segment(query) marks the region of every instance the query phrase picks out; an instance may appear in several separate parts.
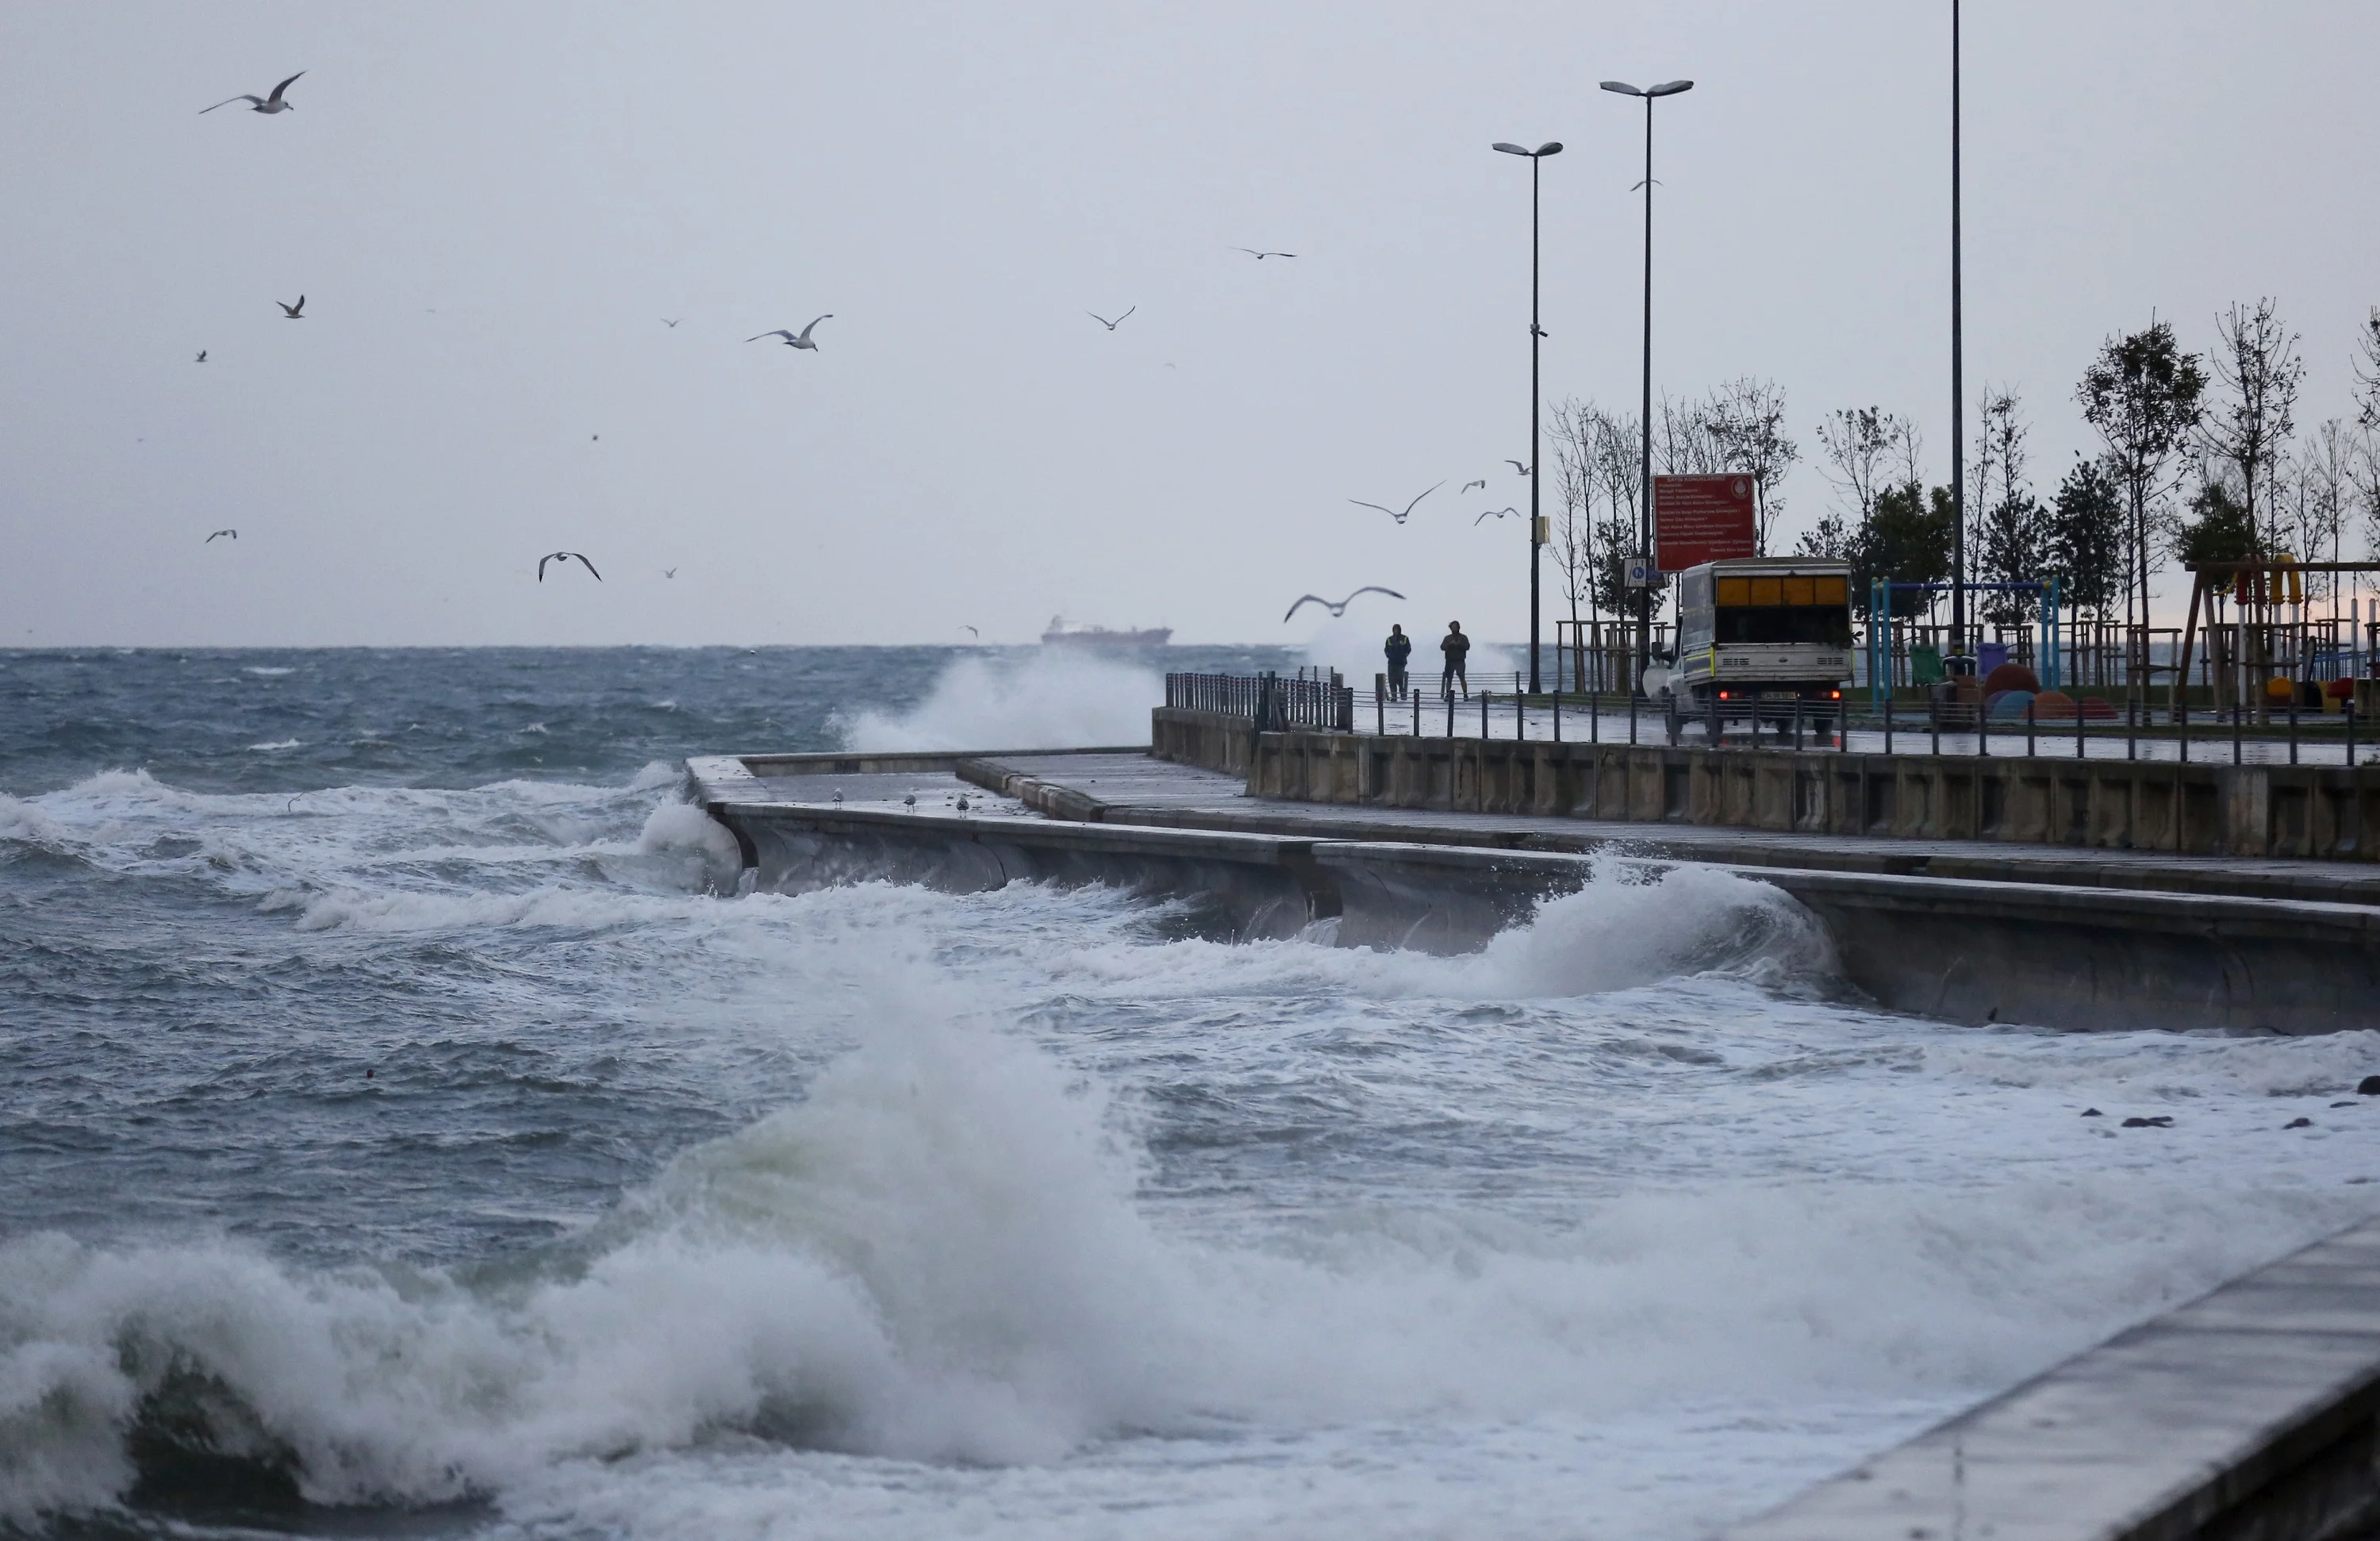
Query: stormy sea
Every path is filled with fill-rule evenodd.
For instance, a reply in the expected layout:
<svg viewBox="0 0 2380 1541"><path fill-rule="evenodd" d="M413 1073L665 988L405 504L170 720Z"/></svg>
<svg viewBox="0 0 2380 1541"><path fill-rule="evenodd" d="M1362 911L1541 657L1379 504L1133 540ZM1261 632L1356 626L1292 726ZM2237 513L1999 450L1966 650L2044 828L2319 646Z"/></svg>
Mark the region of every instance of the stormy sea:
<svg viewBox="0 0 2380 1541"><path fill-rule="evenodd" d="M1465 957L1203 939L1159 898L1025 885L962 897L879 882L785 897L719 885L722 833L684 797L685 755L844 747L1014 747L1144 742L1160 665L1015 649L650 649L0 652L0 1535L26 1537L1407 1537L1691 1538L1754 1511L2224 1278L2380 1207L2379 1110L2352 1098L2380 1040L1961 1028L1879 1010L1838 977L1823 929L1779 892L1705 869L1587 884ZM1289 654L1175 648L1176 667L1287 666Z"/></svg>

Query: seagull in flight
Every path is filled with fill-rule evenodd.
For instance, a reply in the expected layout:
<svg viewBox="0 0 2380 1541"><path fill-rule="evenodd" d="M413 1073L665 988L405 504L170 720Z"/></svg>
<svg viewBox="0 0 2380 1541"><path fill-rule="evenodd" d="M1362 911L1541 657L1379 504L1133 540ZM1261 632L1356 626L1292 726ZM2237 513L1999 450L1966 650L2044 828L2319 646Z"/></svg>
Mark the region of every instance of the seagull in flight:
<svg viewBox="0 0 2380 1541"><path fill-rule="evenodd" d="M215 539L223 537L227 537L236 540L238 537L238 531L235 528L225 528L212 532L201 544L210 543Z"/></svg>
<svg viewBox="0 0 2380 1541"><path fill-rule="evenodd" d="M566 564L567 561L575 559L581 563L598 582L601 581L600 573L594 567L591 562L582 553L565 551L559 551L541 557L538 565L538 581L542 582L547 564L554 562L561 562Z"/></svg>
<svg viewBox="0 0 2380 1541"><path fill-rule="evenodd" d="M1507 457L1506 463L1513 466L1518 475L1524 478L1532 475L1532 467L1513 458Z"/></svg>
<svg viewBox="0 0 2380 1541"><path fill-rule="evenodd" d="M1478 489L1484 490L1487 484L1485 479L1477 479L1465 483L1458 494L1464 493L1472 490Z"/></svg>
<svg viewBox="0 0 2380 1541"><path fill-rule="evenodd" d="M268 98L260 98L252 94L236 95L201 111L200 116L222 106L243 101L251 103L251 111L270 115L294 109L294 104L285 100L284 94L289 86L306 72L302 70L276 85Z"/></svg>
<svg viewBox="0 0 2380 1541"><path fill-rule="evenodd" d="M1334 619L1342 616L1354 599L1366 592L1378 592L1402 601L1403 595L1391 589L1377 586L1366 586L1356 589L1344 599L1334 603L1322 597L1309 593L1301 597L1283 617L1285 625L1305 602L1312 602L1323 605Z"/></svg>
<svg viewBox="0 0 2380 1541"><path fill-rule="evenodd" d="M1111 332L1115 330L1122 321L1136 310L1136 304L1112 321L1099 315L1095 312L1086 312Z"/></svg>
<svg viewBox="0 0 2380 1541"><path fill-rule="evenodd" d="M1241 247L1236 247L1232 249L1248 254L1259 261L1271 257L1295 258L1298 254L1283 251L1261 250Z"/></svg>
<svg viewBox="0 0 2380 1541"><path fill-rule="evenodd" d="M1402 512L1379 504L1350 499L1350 503L1390 514L1395 522L1400 525L1405 523L1414 508L1418 503L1443 485L1442 480L1412 500Z"/></svg>
<svg viewBox="0 0 2380 1541"><path fill-rule="evenodd" d="M1509 506L1502 510L1489 511L1484 512L1475 518L1475 527L1488 517L1493 516L1500 518L1510 516L1518 516L1519 511L1515 508Z"/></svg>
<svg viewBox="0 0 2380 1541"><path fill-rule="evenodd" d="M275 302L284 309L285 319L304 319L301 313L307 298L302 293L300 298L294 305L285 302Z"/></svg>
<svg viewBox="0 0 2380 1541"><path fill-rule="evenodd" d="M208 352L206 349L200 349L197 355L195 361L198 363L202 364L207 361Z"/></svg>
<svg viewBox="0 0 2380 1541"><path fill-rule="evenodd" d="M666 579L674 579L675 571L674 567L664 570L664 576Z"/></svg>
<svg viewBox="0 0 2380 1541"><path fill-rule="evenodd" d="M817 346L811 339L811 334L820 321L832 318L832 313L825 313L813 320L797 336L787 329L775 329L747 339L747 343L771 336L783 337L789 347L817 351Z"/></svg>
<svg viewBox="0 0 2380 1541"><path fill-rule="evenodd" d="M663 324L672 329L675 329L685 318L679 318L675 320L662 318Z"/></svg>
<svg viewBox="0 0 2380 1541"><path fill-rule="evenodd" d="M980 637L979 630L976 626L963 624L962 628L967 630L979 641Z"/></svg>

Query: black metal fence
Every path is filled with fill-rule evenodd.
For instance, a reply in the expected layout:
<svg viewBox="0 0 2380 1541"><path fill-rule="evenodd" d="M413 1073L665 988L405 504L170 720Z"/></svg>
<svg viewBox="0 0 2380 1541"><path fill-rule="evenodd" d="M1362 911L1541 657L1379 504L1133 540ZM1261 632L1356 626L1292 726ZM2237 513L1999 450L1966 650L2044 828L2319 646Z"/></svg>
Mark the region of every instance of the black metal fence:
<svg viewBox="0 0 2380 1541"><path fill-rule="evenodd" d="M2370 758L2372 731L2349 698L2336 710L2276 710L2264 725L2236 702L2225 712L2186 705L2177 713L2134 698L2116 708L2096 698L2046 716L2033 703L1945 700L1873 710L1853 700L1750 700L1699 706L1666 697L1652 701L1627 692L1527 694L1512 675L1511 689L1447 690L1436 676L1418 677L1402 693L1387 692L1383 676L1361 693L1332 676L1179 674L1167 675L1167 706L1239 717L1268 732L1293 728L1393 736L1527 740L1961 757L2068 758L2273 764L2362 764Z"/></svg>
<svg viewBox="0 0 2380 1541"><path fill-rule="evenodd" d="M1255 727L1269 732L1296 728L1346 733L1354 731L1354 691L1335 674L1282 676L1269 673L1251 676L1196 673L1167 673L1166 704L1171 708L1247 718Z"/></svg>

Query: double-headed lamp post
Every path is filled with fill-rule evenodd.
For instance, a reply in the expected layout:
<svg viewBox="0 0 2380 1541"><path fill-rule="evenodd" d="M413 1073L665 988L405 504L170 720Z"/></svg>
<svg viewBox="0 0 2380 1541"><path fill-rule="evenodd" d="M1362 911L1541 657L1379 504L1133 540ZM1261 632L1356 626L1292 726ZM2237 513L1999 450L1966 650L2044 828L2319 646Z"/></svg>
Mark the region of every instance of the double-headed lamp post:
<svg viewBox="0 0 2380 1541"><path fill-rule="evenodd" d="M1645 176L1641 185L1645 195L1645 238L1643 323L1642 444L1639 552L1649 564L1653 560L1654 486L1651 470L1652 419L1651 415L1652 216L1652 108L1655 99L1691 91L1694 81L1681 79L1642 89L1615 79L1600 82L1603 91L1642 98L1645 105ZM1639 608L1636 669L1640 689L1650 649L1651 591L1648 587Z"/></svg>
<svg viewBox="0 0 2380 1541"><path fill-rule="evenodd" d="M1544 479L1540 464L1539 343L1545 334L1539 324L1539 268L1538 169L1541 159L1560 153L1563 147L1560 141L1548 141L1533 151L1514 143L1500 141L1492 145L1493 150L1532 160L1532 260L1530 439L1529 610L1528 688L1532 694L1541 692L1539 655L1540 612L1541 489Z"/></svg>

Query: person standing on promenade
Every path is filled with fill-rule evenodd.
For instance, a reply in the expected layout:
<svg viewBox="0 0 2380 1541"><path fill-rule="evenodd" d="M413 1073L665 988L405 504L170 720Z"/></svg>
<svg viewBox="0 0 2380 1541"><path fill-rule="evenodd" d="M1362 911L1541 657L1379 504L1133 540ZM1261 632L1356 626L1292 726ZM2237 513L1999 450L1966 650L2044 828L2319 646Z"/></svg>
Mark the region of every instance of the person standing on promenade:
<svg viewBox="0 0 2380 1541"><path fill-rule="evenodd" d="M1444 660L1441 696L1451 696L1457 682L1461 685L1464 699L1468 696L1466 662L1471 639L1462 632L1459 621L1450 622L1448 634L1441 641L1440 646Z"/></svg>
<svg viewBox="0 0 2380 1541"><path fill-rule="evenodd" d="M1404 699L1407 689L1407 664L1412 649L1412 640L1403 634L1400 624L1394 625L1383 647L1387 666L1387 681L1390 697L1394 699Z"/></svg>

